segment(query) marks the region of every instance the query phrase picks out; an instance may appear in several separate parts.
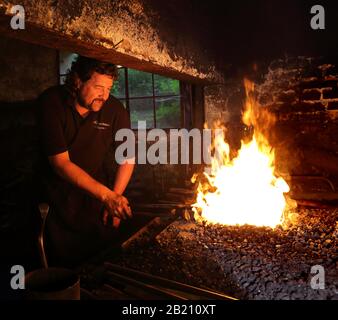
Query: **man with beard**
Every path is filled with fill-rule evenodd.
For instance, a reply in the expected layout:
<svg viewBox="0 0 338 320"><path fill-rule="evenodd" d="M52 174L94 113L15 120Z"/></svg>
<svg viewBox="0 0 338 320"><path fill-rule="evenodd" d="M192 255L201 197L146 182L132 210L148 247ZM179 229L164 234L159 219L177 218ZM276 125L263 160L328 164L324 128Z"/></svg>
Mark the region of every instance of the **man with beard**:
<svg viewBox="0 0 338 320"><path fill-rule="evenodd" d="M117 69L115 65L82 56L78 56L77 60L73 63L65 84L47 89L39 98L39 120L41 132L41 141L45 160L45 164L41 181L43 198L51 206L46 223L46 230L47 258L50 265L58 265L69 266L76 265L111 244L115 240L120 220L129 218L132 214L127 199L122 195L131 177L134 166L134 159L129 159L118 166L113 186L108 187L107 175L104 171L104 163L112 142L117 148L117 142L112 141L115 134L119 129L130 128L130 121L128 113L120 102L110 94L113 83L117 78Z"/></svg>

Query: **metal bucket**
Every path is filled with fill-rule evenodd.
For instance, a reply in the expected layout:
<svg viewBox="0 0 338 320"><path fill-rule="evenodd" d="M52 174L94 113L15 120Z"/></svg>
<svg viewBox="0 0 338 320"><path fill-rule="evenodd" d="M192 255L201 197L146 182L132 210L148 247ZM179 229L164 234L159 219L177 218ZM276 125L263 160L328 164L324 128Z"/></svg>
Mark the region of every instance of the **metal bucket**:
<svg viewBox="0 0 338 320"><path fill-rule="evenodd" d="M29 300L80 300L80 281L79 277L76 273L71 270L62 268L46 268L42 269L35 270L27 274L25 278L26 298Z"/></svg>

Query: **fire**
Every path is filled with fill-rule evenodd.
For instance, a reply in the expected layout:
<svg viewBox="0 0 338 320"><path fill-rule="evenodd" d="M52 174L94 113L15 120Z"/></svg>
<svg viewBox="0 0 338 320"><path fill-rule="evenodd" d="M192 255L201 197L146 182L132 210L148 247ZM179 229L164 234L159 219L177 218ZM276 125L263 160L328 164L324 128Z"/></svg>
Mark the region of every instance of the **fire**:
<svg viewBox="0 0 338 320"><path fill-rule="evenodd" d="M202 219L208 223L217 223L227 225L242 225L247 224L259 226L267 226L274 227L283 222L283 213L286 207L285 193L289 192L289 187L283 178L274 176L274 164L275 158L274 151L269 144L266 138L267 132L275 120L273 116L260 106L254 99L254 84L246 79L244 83L247 96L243 121L246 125L254 127L254 133L251 141L242 143L241 148L235 158L231 159L230 154L230 148L225 139L224 131L216 136L213 145L214 154L209 172L204 172L205 182L199 182L196 202L192 206L195 216L198 220ZM196 182L196 175L191 181Z"/></svg>

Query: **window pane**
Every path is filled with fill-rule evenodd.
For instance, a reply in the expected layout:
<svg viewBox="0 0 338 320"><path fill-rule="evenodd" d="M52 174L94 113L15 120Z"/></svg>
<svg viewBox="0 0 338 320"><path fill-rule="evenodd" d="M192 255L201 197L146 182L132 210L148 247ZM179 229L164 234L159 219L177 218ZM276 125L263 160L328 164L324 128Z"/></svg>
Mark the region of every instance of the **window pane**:
<svg viewBox="0 0 338 320"><path fill-rule="evenodd" d="M118 71L118 79L115 81L114 82L113 87L111 91L112 95L118 98L125 98L126 94L125 85L125 68L119 68Z"/></svg>
<svg viewBox="0 0 338 320"><path fill-rule="evenodd" d="M172 97L168 98L156 98L156 126L159 128L180 128L181 124L180 98L181 97Z"/></svg>
<svg viewBox="0 0 338 320"><path fill-rule="evenodd" d="M129 101L130 114L131 120L131 125L133 129L137 129L138 121L146 121L147 128L153 128L154 126L153 104L153 100L154 99L151 98L147 99L133 99Z"/></svg>
<svg viewBox="0 0 338 320"><path fill-rule="evenodd" d="M64 75L68 74L70 67L71 69L72 63L73 62L74 62L78 56L78 54L64 51L59 51L59 65L60 75Z"/></svg>
<svg viewBox="0 0 338 320"><path fill-rule="evenodd" d="M70 70L73 62L75 61L78 56L78 54L64 51L59 51L59 68L60 80L60 84L64 84L66 79L66 77Z"/></svg>
<svg viewBox="0 0 338 320"><path fill-rule="evenodd" d="M128 69L128 77L129 95L130 97L151 96L153 95L152 84L152 75L149 73L142 72L136 70Z"/></svg>
<svg viewBox="0 0 338 320"><path fill-rule="evenodd" d="M60 78L60 83L61 85L65 84L66 78L68 76L64 75L61 75Z"/></svg>
<svg viewBox="0 0 338 320"><path fill-rule="evenodd" d="M172 79L164 77L158 75L154 75L154 77L155 95L179 95L179 81L177 80Z"/></svg>

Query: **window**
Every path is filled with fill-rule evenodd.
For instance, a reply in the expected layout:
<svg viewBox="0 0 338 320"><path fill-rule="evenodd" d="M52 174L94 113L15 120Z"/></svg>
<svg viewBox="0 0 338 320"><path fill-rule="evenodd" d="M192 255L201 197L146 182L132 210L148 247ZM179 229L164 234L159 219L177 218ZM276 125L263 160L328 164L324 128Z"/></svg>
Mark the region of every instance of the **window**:
<svg viewBox="0 0 338 320"><path fill-rule="evenodd" d="M78 56L77 54L63 51L60 51L59 54L59 76L60 84L64 84L69 70L71 67L72 63L76 58Z"/></svg>
<svg viewBox="0 0 338 320"><path fill-rule="evenodd" d="M130 114L132 128L136 129L139 121L146 121L147 128L181 128L181 105L180 82L177 80L150 73L143 72L125 67L118 67L119 78L115 82L111 93L122 102ZM59 68L60 84L64 83L67 74L73 62L78 55L74 53L60 51L59 54Z"/></svg>
<svg viewBox="0 0 338 320"><path fill-rule="evenodd" d="M119 70L119 79L116 81L112 90L112 94L122 102L130 113L132 128L137 128L138 121L146 121L148 128L181 128L181 122L180 89L179 81L158 75L121 67Z"/></svg>

